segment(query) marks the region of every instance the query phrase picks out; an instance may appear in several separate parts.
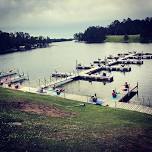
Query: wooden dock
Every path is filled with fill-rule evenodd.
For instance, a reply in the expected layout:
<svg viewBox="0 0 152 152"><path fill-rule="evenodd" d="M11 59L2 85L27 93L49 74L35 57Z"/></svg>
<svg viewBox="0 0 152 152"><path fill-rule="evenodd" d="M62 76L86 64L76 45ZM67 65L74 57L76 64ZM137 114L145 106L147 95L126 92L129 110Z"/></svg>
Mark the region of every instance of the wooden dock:
<svg viewBox="0 0 152 152"><path fill-rule="evenodd" d="M12 76L17 74L17 72L12 71L10 72L0 72L0 79L6 78L7 77Z"/></svg>
<svg viewBox="0 0 152 152"><path fill-rule="evenodd" d="M116 101L117 100L113 101L108 99L103 99L103 102L104 100L103 106L107 106L116 109L118 108L128 110L144 113L152 115L152 108L150 107L137 104L133 103L128 103ZM79 101L85 103L89 103L90 105L89 99L90 101L90 96L80 95L65 93L63 93L58 96L59 97L64 98L72 100ZM37 94L42 94L37 92L38 88L24 87L20 87L18 90L26 92L36 93ZM52 94L45 92L47 93L43 93L43 95L50 95Z"/></svg>
<svg viewBox="0 0 152 152"><path fill-rule="evenodd" d="M50 75L53 77L59 77L64 78L69 77L75 75L73 73L69 73L65 72L67 73L59 72L54 72Z"/></svg>
<svg viewBox="0 0 152 152"><path fill-rule="evenodd" d="M56 88L64 85L77 79L78 78L78 74L76 75L70 76L63 79L57 80L47 84L44 86L40 86L43 88L50 88L48 87Z"/></svg>
<svg viewBox="0 0 152 152"><path fill-rule="evenodd" d="M101 66L101 70L104 71L109 71L109 72L113 71L126 72L130 72L131 71L131 67L127 66L128 67L124 66Z"/></svg>
<svg viewBox="0 0 152 152"><path fill-rule="evenodd" d="M137 85L133 88L129 90L125 91L123 91L124 93L123 92L122 97L117 101L122 102L129 102L129 100L135 96L137 93L138 95L138 82Z"/></svg>
<svg viewBox="0 0 152 152"><path fill-rule="evenodd" d="M131 67L117 67L113 65L126 64L135 64L139 65L143 64L143 60L134 59L130 59L135 56L139 56L140 55L134 52L132 53L120 54L119 53L117 57L113 57L112 59L105 61L104 61L100 59L99 58L96 62L98 63L102 63L102 62L106 65L104 66L90 66L86 68L84 69L86 70L81 71L74 75L68 75L70 76L62 74L67 78L59 80L52 82L42 87L48 88L46 87L59 87L73 81L74 80L83 79L95 81L106 81L108 80L113 81L113 77L107 78L109 77L103 78L101 75L101 77L94 75L96 73L104 70L109 71L107 70L112 71L129 72L131 71ZM149 56L150 56L151 59L152 54L143 54ZM93 62L95 63L95 61Z"/></svg>
<svg viewBox="0 0 152 152"><path fill-rule="evenodd" d="M6 72L1 72L0 75L0 85L7 85L11 86L11 84L21 83L26 80L29 80L29 77L24 75L25 74L21 75L17 72L15 71L10 70L12 71Z"/></svg>
<svg viewBox="0 0 152 152"><path fill-rule="evenodd" d="M126 60L120 60L119 59L118 64L135 64L139 65L143 64L143 60L131 59L133 60L129 59L124 59Z"/></svg>
<svg viewBox="0 0 152 152"><path fill-rule="evenodd" d="M67 77L64 79L58 80L54 82L52 82L48 84L45 85L47 86L41 86L46 88L51 87L55 87L53 88L59 87L75 80L84 79L95 81L106 81L111 82L113 81L113 77L102 77L102 76L100 77L92 74L99 72L100 71L102 71L103 67L101 66L102 67L98 66L95 66L97 67L93 67L89 69L82 71L72 76ZM123 60L121 59L126 59L131 56L130 54L126 56L122 58L121 58L118 60L111 60L108 62L108 66L110 66L114 65L119 64L119 61ZM131 70L130 68L129 70ZM113 69L114 71L114 68Z"/></svg>
<svg viewBox="0 0 152 152"><path fill-rule="evenodd" d="M29 79L23 76L20 76L22 77L18 77L13 79L8 83L12 84L21 83L26 80L27 80Z"/></svg>
<svg viewBox="0 0 152 152"><path fill-rule="evenodd" d="M113 76L109 76L105 75L106 76L103 75L101 75L97 74L99 75L91 74L93 75L84 74L82 75L81 76L80 74L79 79L84 80L94 81L98 81L111 82L113 81Z"/></svg>
<svg viewBox="0 0 152 152"><path fill-rule="evenodd" d="M90 69L94 66L83 66L80 64L79 63L76 67L76 69L81 70L85 70Z"/></svg>
<svg viewBox="0 0 152 152"><path fill-rule="evenodd" d="M148 114L152 115L152 108L150 107L145 106L137 104L132 103L128 103L115 101L107 100L103 100L104 102L103 106L106 106L117 109L117 108L122 109L134 111ZM66 93L65 95L61 95L60 97L72 100L80 101L84 103L91 103L89 102L90 96L83 96L79 95L71 94Z"/></svg>

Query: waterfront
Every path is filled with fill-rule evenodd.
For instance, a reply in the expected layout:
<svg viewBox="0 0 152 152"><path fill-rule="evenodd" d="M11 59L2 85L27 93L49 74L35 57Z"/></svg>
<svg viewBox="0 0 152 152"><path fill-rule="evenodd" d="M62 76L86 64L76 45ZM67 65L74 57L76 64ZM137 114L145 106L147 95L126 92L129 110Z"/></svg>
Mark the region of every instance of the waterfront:
<svg viewBox="0 0 152 152"><path fill-rule="evenodd" d="M93 44L89 44L70 42L62 42L56 43L51 44L49 48L37 49L30 51L22 52L18 52L10 54L2 55L0 57L0 69L2 70L17 69L21 72L22 71L29 74L30 80L30 85L35 87L39 85L38 82L39 78L43 83L44 78L49 80L49 77L55 70L63 72L73 72L76 64L76 60L82 64L86 65L90 65L90 63L99 58L105 59L104 58L111 54L116 55L117 53L121 53L130 51L145 52L152 52L151 47L152 49L152 44L128 43L113 43ZM144 98L147 99L151 97L151 92L152 88L151 84L152 80L152 68L151 70L152 60L147 60L149 61L144 61L144 64L140 66L132 65L132 71L128 73L124 73L114 72L110 73L114 76L114 82L110 83L103 84L102 82L96 82L80 81L76 81L65 85L65 90L69 93L85 95L89 96L95 93L100 97L104 99L111 99L111 93L112 89L116 89L119 91L124 83L126 81L135 86L138 81L139 85L139 94L140 100ZM132 100L139 100L136 97ZM29 86L29 83L25 84Z"/></svg>

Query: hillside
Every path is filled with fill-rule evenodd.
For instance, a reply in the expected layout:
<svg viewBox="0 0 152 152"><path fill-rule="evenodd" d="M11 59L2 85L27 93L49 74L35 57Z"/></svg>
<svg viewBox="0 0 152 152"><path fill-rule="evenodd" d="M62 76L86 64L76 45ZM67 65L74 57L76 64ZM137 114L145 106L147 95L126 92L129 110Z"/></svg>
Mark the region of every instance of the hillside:
<svg viewBox="0 0 152 152"><path fill-rule="evenodd" d="M152 129L152 116L135 112L124 110L86 104L86 106L80 106L80 102L63 99L58 97L54 97L42 95L38 95L5 89L0 88L0 151L32 151L36 152L59 151L70 151L74 152L87 151L85 152L92 151L121 151L152 151Z"/></svg>

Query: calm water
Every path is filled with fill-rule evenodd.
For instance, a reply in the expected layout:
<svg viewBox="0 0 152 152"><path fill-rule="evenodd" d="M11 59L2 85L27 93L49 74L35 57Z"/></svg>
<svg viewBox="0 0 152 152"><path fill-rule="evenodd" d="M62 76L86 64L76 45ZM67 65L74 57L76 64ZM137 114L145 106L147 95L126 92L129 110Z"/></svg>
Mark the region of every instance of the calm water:
<svg viewBox="0 0 152 152"><path fill-rule="evenodd" d="M49 48L40 49L36 49L31 51L22 52L18 52L10 54L2 55L0 57L0 70L18 69L21 73L23 71L29 74L30 78L30 86L38 86L38 79L41 79L41 83L45 82L44 81L44 77L49 80L49 76L50 76L52 72L56 70L64 72L73 72L76 64L76 60L82 64L88 65L95 60L99 58L103 58L103 59L107 56L111 54L115 55L119 53L131 51L144 52L152 52L152 44L145 44L133 43L129 44L117 43L92 44L89 44L70 42L62 42L58 43L51 44ZM78 81L70 83L65 86L66 91L72 93L86 95L93 95L95 92L99 96L103 98L109 98L111 95L111 90L115 88L119 90L126 80L132 85L135 85L137 81L139 84L139 96L141 101L141 97L148 98L152 99L151 95L152 91L152 60L144 61L144 64L140 66L134 65L130 67L132 67L132 71L128 73L122 74L124 73L114 72L110 73L114 76L114 81L105 85L100 82L92 82L92 83L85 81Z"/></svg>

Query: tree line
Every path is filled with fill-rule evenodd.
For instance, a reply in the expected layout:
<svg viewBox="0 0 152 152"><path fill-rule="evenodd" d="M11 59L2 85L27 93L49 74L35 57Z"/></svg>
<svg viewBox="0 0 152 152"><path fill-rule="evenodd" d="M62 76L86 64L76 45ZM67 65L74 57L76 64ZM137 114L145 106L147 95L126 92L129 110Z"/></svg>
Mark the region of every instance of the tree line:
<svg viewBox="0 0 152 152"><path fill-rule="evenodd" d="M22 51L29 50L37 48L41 48L48 47L49 45L49 43L55 42L68 41L73 39L62 39L64 38L58 39L52 39L48 37L38 36L39 37L30 36L30 34L28 33L20 32L12 33L4 32L0 31L0 54L8 53L11 52Z"/></svg>
<svg viewBox="0 0 152 152"><path fill-rule="evenodd" d="M121 22L118 20L116 20L110 24L110 25L106 27L98 26L92 26L88 28L82 34L82 32L74 34L74 39L79 41L83 41L89 43L97 43L104 42L105 38L106 40L106 35L124 35L124 37L125 41L128 37L128 35L135 35L139 34L140 36L140 42L147 43L148 43L152 42L152 18L148 17L143 20L135 19L137 20L131 20L130 18L126 19L125 19Z"/></svg>
<svg viewBox="0 0 152 152"><path fill-rule="evenodd" d="M45 38L43 36L39 36L37 37L31 36L27 33L19 32L13 33L9 33L0 31L0 53L6 53L11 52L28 50L40 47L40 48L47 47L50 42L50 38L49 37Z"/></svg>

